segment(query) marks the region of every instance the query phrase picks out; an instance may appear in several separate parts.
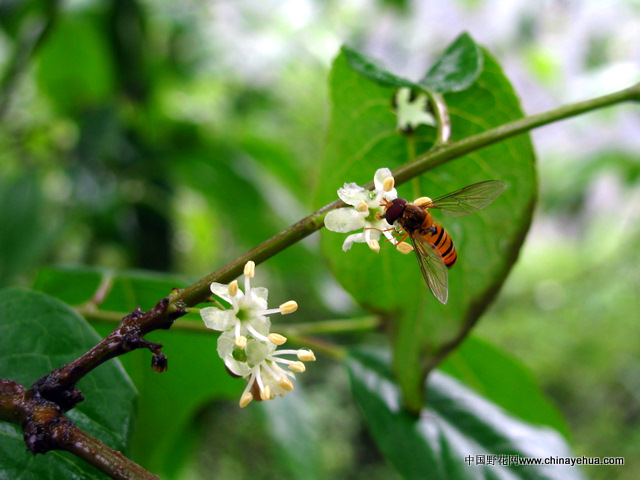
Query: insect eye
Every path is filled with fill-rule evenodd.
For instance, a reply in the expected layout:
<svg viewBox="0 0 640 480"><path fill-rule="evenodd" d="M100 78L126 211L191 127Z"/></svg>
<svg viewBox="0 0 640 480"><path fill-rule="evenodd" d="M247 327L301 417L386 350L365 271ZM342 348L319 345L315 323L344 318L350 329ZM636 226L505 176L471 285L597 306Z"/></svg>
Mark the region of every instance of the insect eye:
<svg viewBox="0 0 640 480"><path fill-rule="evenodd" d="M392 224L401 216L407 202L406 200L401 198L396 198L398 199L393 200L391 205L388 208L385 213L385 218L388 223Z"/></svg>

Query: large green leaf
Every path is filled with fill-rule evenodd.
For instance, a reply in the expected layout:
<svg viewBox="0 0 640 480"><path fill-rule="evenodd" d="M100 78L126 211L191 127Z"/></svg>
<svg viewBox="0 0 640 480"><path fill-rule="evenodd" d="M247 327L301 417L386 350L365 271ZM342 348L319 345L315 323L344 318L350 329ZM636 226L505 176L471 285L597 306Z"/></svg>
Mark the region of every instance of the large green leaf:
<svg viewBox="0 0 640 480"><path fill-rule="evenodd" d="M353 394L378 445L387 458L407 480L437 479L578 479L583 478L578 468L566 465L519 465L520 461L544 460L553 457L571 457L571 452L564 438L548 426L528 423L512 415L443 373L433 372L427 385L427 402L418 418L403 410L400 391L391 374L388 358L378 354L366 353L353 353L346 363L349 372Z"/></svg>
<svg viewBox="0 0 640 480"><path fill-rule="evenodd" d="M420 409L424 375L438 363L446 352L443 348L465 333L493 299L514 262L529 226L536 193L536 183L533 151L528 135L522 135L461 157L421 176L412 186L399 185L399 196L411 199L423 194L435 198L476 182L493 179L507 183L508 187L499 199L483 210L468 217L441 219L436 212L436 220L444 226L454 240L459 256L458 262L449 273L449 304L442 305L434 299L426 287L413 254L404 257L386 243L379 254L373 254L364 244L357 244L345 253L340 250L345 235L322 231L322 248L338 280L364 308L387 314L394 337L394 368L408 404L415 410ZM331 74L332 113L326 152L320 166L319 205L336 199L336 190L346 182L355 182L361 185L371 181L376 170L382 167L396 168L408 160L407 139L395 130L396 121L389 102L395 89L371 81L351 68L344 52L335 60ZM488 53L483 52L483 71L473 84L464 91L444 94L451 118L453 140L459 140L522 116L517 98L500 68ZM427 138L415 139L420 152L431 146Z"/></svg>
<svg viewBox="0 0 640 480"><path fill-rule="evenodd" d="M138 412L132 442L132 456L134 460L165 478L174 476L192 451L184 446L197 438L184 434L200 408L208 402L216 398L234 398L240 394L244 384L230 377L216 354L216 335L212 332L185 331L174 328L167 331L150 332L145 338L164 345L163 351L168 357L168 371L160 374L151 370L151 355L146 351L136 351L121 357L123 364L139 391ZM181 287L187 284L184 279L160 275L149 272L121 272L113 274L103 270L80 268L51 268L40 271L34 286L75 304L84 303L92 297L106 274L111 276L112 286L100 307L104 311L129 312L139 304L143 310L149 309L175 287ZM96 329L105 336L115 325L96 324ZM179 319L178 322L200 322L199 317L188 315Z"/></svg>
<svg viewBox="0 0 640 480"><path fill-rule="evenodd" d="M38 378L80 356L99 341L99 337L84 320L66 305L44 294L15 288L0 290L0 377L16 381L28 387ZM101 440L114 449L126 452L132 425L136 391L118 360L113 360L93 371L79 382L78 387L84 394L85 400L68 412L68 416L82 429ZM33 480L58 479L64 478L103 479L107 477L76 457L65 452L56 451L34 456L26 450L21 430L17 425L1 423L0 428L0 478Z"/></svg>

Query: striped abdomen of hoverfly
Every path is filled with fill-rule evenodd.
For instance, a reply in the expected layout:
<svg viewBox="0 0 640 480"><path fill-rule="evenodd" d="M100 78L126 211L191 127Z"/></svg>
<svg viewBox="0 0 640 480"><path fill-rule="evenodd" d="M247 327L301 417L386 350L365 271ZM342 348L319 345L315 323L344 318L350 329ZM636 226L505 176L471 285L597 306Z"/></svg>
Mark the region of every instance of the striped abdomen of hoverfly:
<svg viewBox="0 0 640 480"><path fill-rule="evenodd" d="M432 244L439 252L446 266L450 268L454 265L457 259L457 253L451 238L443 227L434 223L429 214L427 216L423 225L430 221L430 225L428 228L420 227L415 233L420 236L428 243Z"/></svg>
<svg viewBox="0 0 640 480"><path fill-rule="evenodd" d="M442 258L446 266L450 268L454 265L457 259L457 254L451 238L444 228L434 222L432 217L426 208L410 203L403 199L397 199L392 202L386 213L387 220L395 221L396 219L400 225L411 237L420 236L425 242L434 246Z"/></svg>

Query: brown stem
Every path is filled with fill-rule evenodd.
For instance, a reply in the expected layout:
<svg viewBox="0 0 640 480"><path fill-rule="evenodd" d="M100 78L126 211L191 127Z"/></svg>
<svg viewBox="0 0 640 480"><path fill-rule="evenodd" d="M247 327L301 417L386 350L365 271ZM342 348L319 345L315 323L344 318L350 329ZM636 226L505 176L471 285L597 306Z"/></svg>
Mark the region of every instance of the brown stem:
<svg viewBox="0 0 640 480"><path fill-rule="evenodd" d="M161 480L158 476L147 471L137 464L126 457L120 452L112 449L99 440L89 435L74 425L73 425L62 432L67 440L60 448L70 452L81 458L106 474L117 480Z"/></svg>
<svg viewBox="0 0 640 480"><path fill-rule="evenodd" d="M138 308L124 318L118 327L94 347L80 357L45 376L35 382L30 390L48 400L57 404L65 411L70 409L83 400L83 396L75 387L78 381L93 369L110 359L136 349L147 348L153 353L152 366L155 371L166 371L167 360L165 355L161 352L162 345L146 341L144 335L156 329L168 329L176 318L187 313L182 310L167 311L168 299L164 298L149 311L143 312Z"/></svg>
<svg viewBox="0 0 640 480"><path fill-rule="evenodd" d="M17 382L0 379L0 420L23 426L26 447L34 454L45 453L51 450L65 450L78 456L111 477L118 480L160 480L159 477L150 473L115 450L80 429L67 417L63 414L60 406L53 402L47 400L32 390L28 390Z"/></svg>

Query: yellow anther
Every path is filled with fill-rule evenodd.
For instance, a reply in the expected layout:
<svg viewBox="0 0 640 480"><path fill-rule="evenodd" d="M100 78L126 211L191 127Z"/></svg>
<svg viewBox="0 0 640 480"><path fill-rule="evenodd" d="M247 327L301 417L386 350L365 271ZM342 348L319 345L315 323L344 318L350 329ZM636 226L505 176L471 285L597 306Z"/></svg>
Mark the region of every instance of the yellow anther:
<svg viewBox="0 0 640 480"><path fill-rule="evenodd" d="M430 197L423 196L425 197L420 197L413 202L414 204L419 206L423 206L423 207L432 203L432 201Z"/></svg>
<svg viewBox="0 0 640 480"><path fill-rule="evenodd" d="M386 193L387 192L391 191L394 187L395 183L395 181L393 177L387 177L383 182L383 189Z"/></svg>
<svg viewBox="0 0 640 480"><path fill-rule="evenodd" d="M396 245L397 250L401 253L403 254L407 254L413 251L413 246L406 242L401 242Z"/></svg>
<svg viewBox="0 0 640 480"><path fill-rule="evenodd" d="M244 350L247 344L247 337L243 335L237 337L235 341L236 346L240 349L243 350Z"/></svg>
<svg viewBox="0 0 640 480"><path fill-rule="evenodd" d="M370 249L376 253L378 253L380 250L380 245L378 241L373 239L367 242Z"/></svg>
<svg viewBox="0 0 640 480"><path fill-rule="evenodd" d="M295 361L295 362L290 363L288 368L293 371L299 373L303 373L306 369L305 364L300 361Z"/></svg>
<svg viewBox="0 0 640 480"><path fill-rule="evenodd" d="M239 402L239 406L242 408L246 407L253 399L253 396L251 392L245 392L241 397Z"/></svg>
<svg viewBox="0 0 640 480"><path fill-rule="evenodd" d="M253 261L249 261L245 264L244 269L244 276L246 277L253 278L255 274L255 264Z"/></svg>
<svg viewBox="0 0 640 480"><path fill-rule="evenodd" d="M357 207L357 210L362 213L368 213L369 209L368 204L363 200L361 200Z"/></svg>
<svg viewBox="0 0 640 480"><path fill-rule="evenodd" d="M280 334L276 333L270 333L268 336L269 341L274 344L278 346L282 345L287 342L287 338Z"/></svg>
<svg viewBox="0 0 640 480"><path fill-rule="evenodd" d="M266 401L274 397L272 397L271 390L268 384L260 392L260 396L261 400Z"/></svg>
<svg viewBox="0 0 640 480"><path fill-rule="evenodd" d="M237 280L233 280L228 286L228 290L229 294L231 297L235 297L237 295L238 291L238 284Z"/></svg>
<svg viewBox="0 0 640 480"><path fill-rule="evenodd" d="M293 383L287 377L283 376L278 382L279 386L284 390L287 391L291 391L295 388L294 387Z"/></svg>
<svg viewBox="0 0 640 480"><path fill-rule="evenodd" d="M298 305L296 301L291 300L284 303L279 306L280 311L282 315L289 314L294 312L298 309Z"/></svg>
<svg viewBox="0 0 640 480"><path fill-rule="evenodd" d="M299 349L297 353L298 358L303 361L314 361L317 359L316 358L314 354L311 350Z"/></svg>

